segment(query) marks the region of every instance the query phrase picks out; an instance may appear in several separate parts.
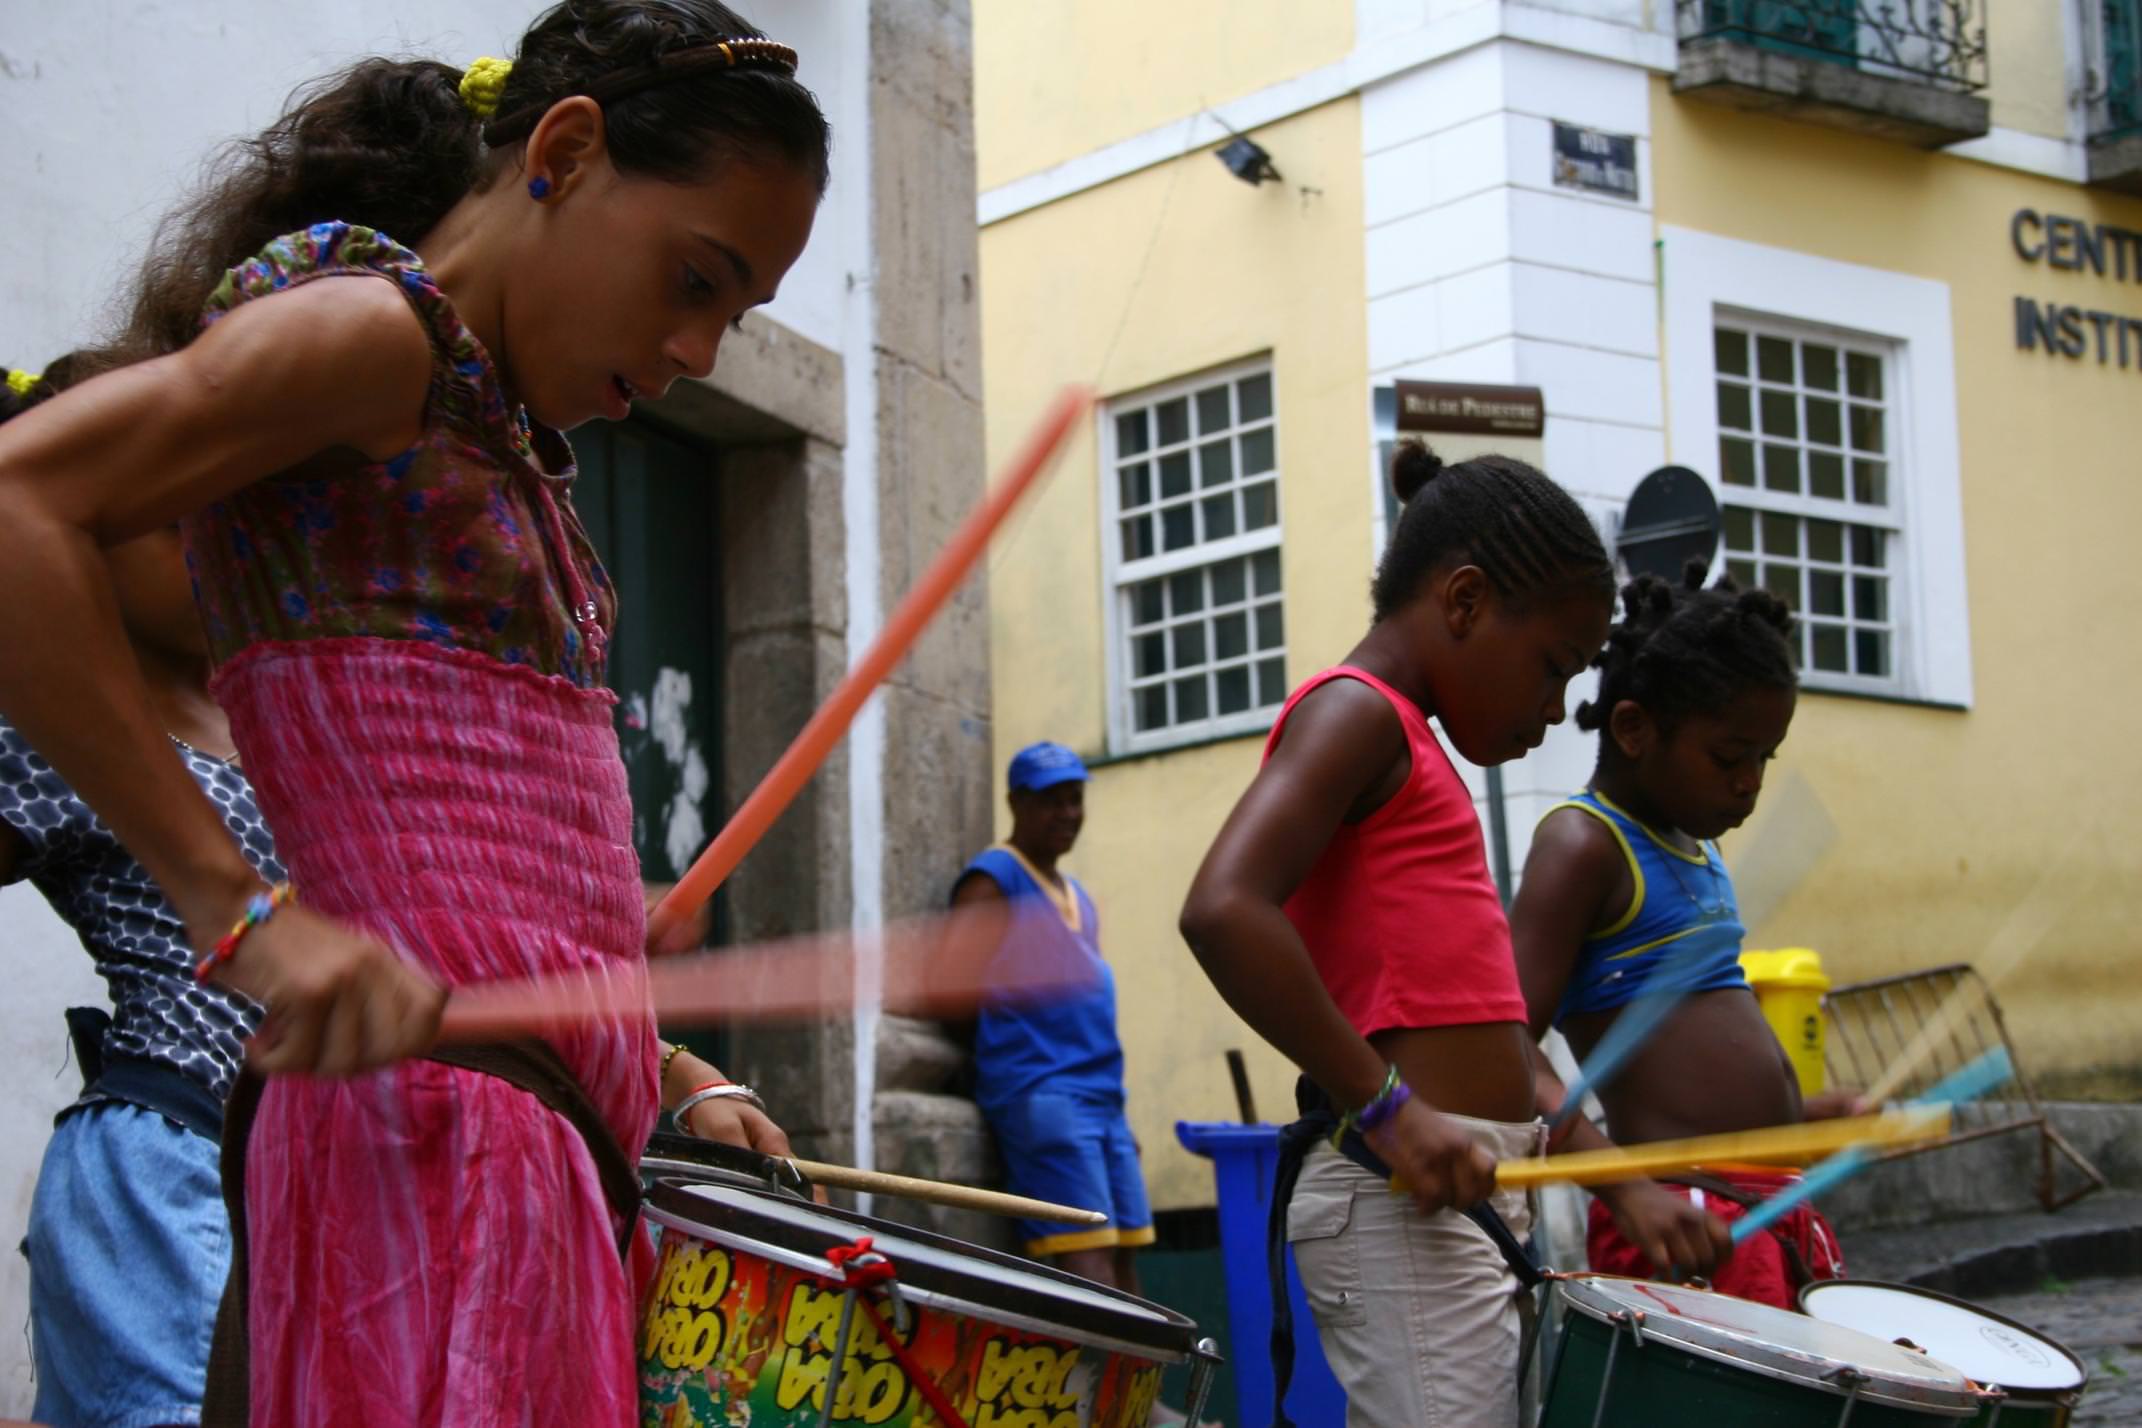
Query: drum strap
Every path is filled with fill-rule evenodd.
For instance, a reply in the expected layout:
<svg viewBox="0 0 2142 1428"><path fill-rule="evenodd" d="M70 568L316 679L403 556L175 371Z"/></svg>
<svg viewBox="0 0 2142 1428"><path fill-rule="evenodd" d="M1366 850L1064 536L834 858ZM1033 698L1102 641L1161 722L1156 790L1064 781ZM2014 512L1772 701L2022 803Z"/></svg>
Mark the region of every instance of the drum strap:
<svg viewBox="0 0 2142 1428"><path fill-rule="evenodd" d="M1298 1079L1296 1089L1298 1120L1281 1129L1267 1240L1272 1316L1271 1352L1274 1375L1274 1428L1294 1428L1284 1409L1294 1366L1294 1334L1292 1304L1286 1277L1288 1207L1309 1153L1319 1141L1330 1143L1343 1156L1384 1183L1393 1172L1354 1129L1341 1130L1341 1117L1329 1097L1306 1076ZM1483 1202L1461 1212L1481 1229L1495 1245L1523 1291L1529 1292L1545 1280L1541 1266L1493 1207Z"/></svg>
<svg viewBox="0 0 2142 1428"><path fill-rule="evenodd" d="M634 1165L573 1073L548 1043L534 1037L505 1042L437 1048L427 1059L492 1076L525 1091L563 1117L581 1134L593 1161L609 1208L623 1225L617 1237L621 1256L629 1257L640 1205L640 1184ZM231 1226L231 1265L215 1323L201 1422L204 1428L249 1428L250 1376L247 1310L248 1262L245 1204L245 1166L249 1134L267 1082L248 1070L240 1074L226 1106L222 1147L222 1191Z"/></svg>

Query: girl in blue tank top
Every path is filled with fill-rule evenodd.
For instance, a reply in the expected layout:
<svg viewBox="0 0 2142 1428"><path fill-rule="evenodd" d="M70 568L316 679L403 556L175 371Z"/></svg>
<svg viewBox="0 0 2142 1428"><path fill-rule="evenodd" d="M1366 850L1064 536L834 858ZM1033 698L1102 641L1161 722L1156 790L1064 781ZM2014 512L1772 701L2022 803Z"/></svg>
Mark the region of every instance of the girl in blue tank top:
<svg viewBox="0 0 2142 1428"><path fill-rule="evenodd" d="M1599 659L1599 696L1576 711L1578 726L1600 734L1598 761L1589 786L1549 812L1537 830L1512 915L1513 938L1533 1036L1558 1027L1583 1062L1635 998L1670 990L1683 998L1598 1093L1606 1114L1606 1133L1578 1116L1567 1122L1567 1147L1587 1149L1758 1128L1851 1109L1857 1099L1839 1092L1803 1105L1793 1068L1765 1020L1738 963L1745 929L1716 839L1752 814L1770 760L1786 737L1796 702L1793 619L1786 606L1766 590L1737 591L1728 580L1706 590L1698 567L1679 584L1643 576L1624 590L1625 612ZM1752 1185L1739 1167L1707 1167L1709 1189L1639 1180L1597 1190L1588 1247L1592 1269L1619 1274L1678 1271L1709 1275L1716 1288L1789 1307L1796 1279L1842 1269L1834 1238L1812 1213L1732 1249L1724 1220L1739 1212L1733 1196L1770 1194L1785 1171ZM1541 1056L1536 1063L1542 1108L1558 1108L1567 1092Z"/></svg>
<svg viewBox="0 0 2142 1428"><path fill-rule="evenodd" d="M1555 1016L1558 1025L1574 1013L1607 1011L1622 1006L1643 991L1663 991L1669 984L1690 993L1748 987L1739 959L1744 934L1733 885L1715 841L1698 839L1693 853L1651 829L1595 788L1586 788L1550 811L1573 809L1595 818L1613 839L1626 865L1633 892L1625 909L1615 920L1586 937Z"/></svg>

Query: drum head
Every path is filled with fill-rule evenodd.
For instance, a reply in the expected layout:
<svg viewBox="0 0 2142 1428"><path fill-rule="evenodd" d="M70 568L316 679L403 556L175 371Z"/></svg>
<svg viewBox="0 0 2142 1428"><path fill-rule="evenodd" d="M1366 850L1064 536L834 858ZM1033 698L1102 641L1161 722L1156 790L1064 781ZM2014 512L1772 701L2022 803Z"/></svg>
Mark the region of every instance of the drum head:
<svg viewBox="0 0 2142 1428"><path fill-rule="evenodd" d="M1172 1311L1065 1273L919 1229L759 1190L720 1184L691 1184L666 1179L658 1182L647 1198L650 1218L730 1248L809 1271L827 1273L824 1251L866 1235L895 1265L900 1286L920 1301L936 1303L954 1313L1170 1361L1188 1358L1198 1334L1194 1323Z"/></svg>
<svg viewBox="0 0 2142 1428"><path fill-rule="evenodd" d="M2070 1350L2041 1333L1966 1302L1919 1288L1874 1282L1842 1280L1814 1282L1800 1292L1801 1309L1812 1318L1887 1339L1906 1338L1980 1383L2018 1391L2063 1392L2082 1388L2089 1378L2086 1365Z"/></svg>
<svg viewBox="0 0 2142 1428"><path fill-rule="evenodd" d="M1769 1377L1796 1382L1842 1395L1854 1375L1865 1376L1859 1395L1868 1401L1954 1412L1975 1410L1978 1402L1963 1375L1947 1364L1855 1330L1742 1299L1670 1284L1596 1276L1558 1281L1559 1290L1570 1309L1608 1322L1642 1313L1640 1331L1645 1340L1658 1339L1697 1355Z"/></svg>

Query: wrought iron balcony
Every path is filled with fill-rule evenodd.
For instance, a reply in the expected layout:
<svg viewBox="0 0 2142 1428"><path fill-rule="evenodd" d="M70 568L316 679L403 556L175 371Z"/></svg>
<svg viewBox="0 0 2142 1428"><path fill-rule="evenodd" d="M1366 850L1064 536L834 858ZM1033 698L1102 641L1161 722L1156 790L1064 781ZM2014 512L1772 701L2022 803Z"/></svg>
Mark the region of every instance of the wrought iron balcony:
<svg viewBox="0 0 2142 1428"><path fill-rule="evenodd" d="M1982 92L1988 77L1985 0L1675 0L1681 60L1675 90L1739 107L1766 110L1927 147L1939 147L1988 132L1991 120ZM2142 0L2106 0L2133 5Z"/></svg>
<svg viewBox="0 0 2142 1428"><path fill-rule="evenodd" d="M2085 8L2091 22L2088 100L2090 113L2089 175L2093 183L2142 193L2142 0L2098 0Z"/></svg>
<svg viewBox="0 0 2142 1428"><path fill-rule="evenodd" d="M2142 132L2142 0L2100 0L2097 6L2096 63L2092 65L2092 137L2110 140Z"/></svg>

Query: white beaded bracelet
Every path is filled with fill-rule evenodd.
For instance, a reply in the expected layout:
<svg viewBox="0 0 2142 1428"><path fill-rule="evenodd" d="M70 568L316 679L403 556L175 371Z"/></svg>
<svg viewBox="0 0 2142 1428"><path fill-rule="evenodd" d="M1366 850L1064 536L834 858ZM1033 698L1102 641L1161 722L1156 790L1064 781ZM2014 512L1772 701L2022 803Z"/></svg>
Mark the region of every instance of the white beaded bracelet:
<svg viewBox="0 0 2142 1428"><path fill-rule="evenodd" d="M702 1102L724 1098L741 1099L763 1113L767 1110L764 1101L750 1086L741 1084L725 1084L701 1088L686 1097L672 1113L672 1120L681 1133L693 1134L687 1123L689 1112Z"/></svg>

